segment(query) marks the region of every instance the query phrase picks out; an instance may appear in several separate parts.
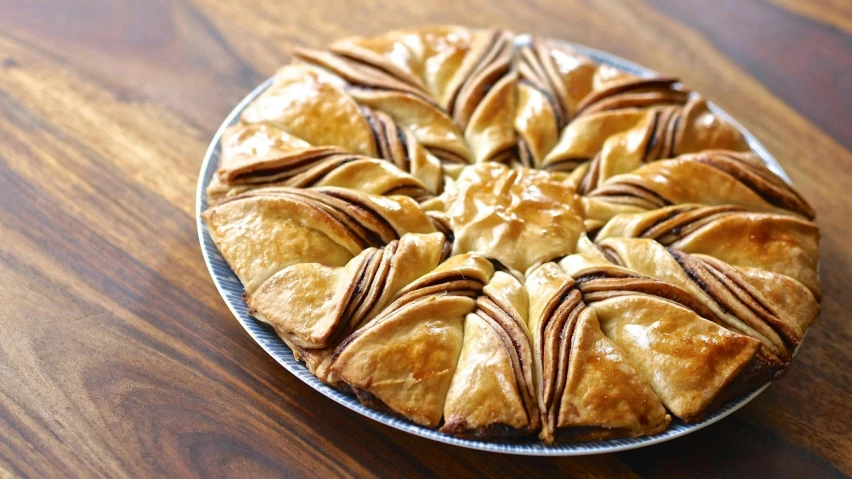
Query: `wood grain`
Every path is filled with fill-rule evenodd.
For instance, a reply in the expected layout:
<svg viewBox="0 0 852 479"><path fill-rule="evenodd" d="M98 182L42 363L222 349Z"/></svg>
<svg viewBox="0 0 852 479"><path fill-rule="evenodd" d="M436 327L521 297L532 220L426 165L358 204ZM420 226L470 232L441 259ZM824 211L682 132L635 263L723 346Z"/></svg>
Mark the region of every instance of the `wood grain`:
<svg viewBox="0 0 852 479"><path fill-rule="evenodd" d="M94 0L66 2L0 0L0 313L0 476L215 477L254 476L330 477L345 476L568 476L577 477L736 476L839 477L852 474L852 318L848 288L852 263L849 187L852 183L850 81L852 54L848 1L631 1L429 2L291 2L188 0ZM608 50L658 70L674 74L733 114L772 150L817 211L822 233L823 311L786 378L730 418L679 441L615 455L553 459L501 456L445 446L396 431L349 412L287 374L244 333L218 296L201 259L193 221L194 191L201 159L212 134L235 103L286 60L295 45L319 46L344 35L376 33L399 26L447 22L531 31Z"/></svg>

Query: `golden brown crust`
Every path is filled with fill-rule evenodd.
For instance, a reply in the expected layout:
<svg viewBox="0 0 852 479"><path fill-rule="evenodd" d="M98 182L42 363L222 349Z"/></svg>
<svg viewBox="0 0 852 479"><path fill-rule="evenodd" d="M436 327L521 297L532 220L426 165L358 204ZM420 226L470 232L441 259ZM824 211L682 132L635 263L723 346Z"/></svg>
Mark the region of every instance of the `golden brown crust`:
<svg viewBox="0 0 852 479"><path fill-rule="evenodd" d="M813 212L809 205L789 186L763 165L755 154L726 151L706 151L698 154L682 155L675 159L653 162L640 167L632 172L612 177L590 192L585 198L587 212L594 212L596 220L607 221L619 213L630 213L661 208L671 205L698 203L709 205L736 205L756 211L799 215L812 218Z"/></svg>
<svg viewBox="0 0 852 479"><path fill-rule="evenodd" d="M567 48L555 46L546 40L535 37L530 44L522 46L517 52L519 77L518 94L518 104L514 121L516 131L519 136L519 159L524 166L539 168L548 152L552 150L558 140L560 131L566 126L575 114L578 104L592 89L598 66L589 59Z"/></svg>
<svg viewBox="0 0 852 479"><path fill-rule="evenodd" d="M286 336L290 343L305 349L324 349L335 345L353 331L384 309L398 291L416 279L434 270L440 261L445 239L439 232L426 235L408 234L380 249L367 248L344 267L329 267L314 263L303 263L285 268L263 283L248 301L250 313L273 326L279 335Z"/></svg>
<svg viewBox="0 0 852 479"><path fill-rule="evenodd" d="M761 343L749 337L730 332L700 317L693 312L675 303L647 295L631 295L603 300L590 304L599 317L604 334L624 349L630 360L647 380L666 406L673 414L687 422L702 416L718 395L752 362Z"/></svg>
<svg viewBox="0 0 852 479"><path fill-rule="evenodd" d="M474 301L467 297L452 295L432 296L417 299L385 316L380 316L345 340L333 355L332 372L352 387L368 391L382 401L391 409L418 424L430 427L437 427L442 417L444 400L451 380L462 344L463 316L474 308Z"/></svg>
<svg viewBox="0 0 852 479"><path fill-rule="evenodd" d="M539 428L539 415L533 381L532 347L527 326L527 297L522 284L508 273L497 272L483 289L483 295L477 299L477 309L466 317L463 347L444 407L445 424L440 430L461 437L500 437L529 435Z"/></svg>
<svg viewBox="0 0 852 479"><path fill-rule="evenodd" d="M530 295L530 328L533 340L539 406L542 416L542 431L539 437L548 444L560 439L577 440L594 437L599 438L651 434L664 430L670 419L656 395L628 361L621 349L604 336L599 326L595 312L586 306L573 280L554 263L546 263L530 273L526 285Z"/></svg>
<svg viewBox="0 0 852 479"><path fill-rule="evenodd" d="M762 353L778 371L783 370L792 358L792 354L805 333L799 324L810 324L818 309L812 295L798 295L800 304L793 305L789 301L781 307L772 296L765 295L751 284L756 280L751 280L735 268L717 259L702 255L691 255L672 248L666 248L654 241L647 239L627 239L611 238L602 241L600 246L621 264L636 271L684 288L710 312L704 313L692 307L703 317L714 321L730 329L760 340L762 344Z"/></svg>
<svg viewBox="0 0 852 479"><path fill-rule="evenodd" d="M683 204L640 213L618 215L604 225L596 237L597 242L612 237L637 238L647 238L688 253L704 254L715 257L735 266L759 268L793 277L809 288L815 295L819 296L819 286L816 274L818 258L819 230L815 223L793 216L749 211L743 207L733 205L705 206L694 204Z"/></svg>
<svg viewBox="0 0 852 479"><path fill-rule="evenodd" d="M819 312L818 233L809 204L751 153L742 133L671 76L638 77L593 61L570 48L539 37L521 46L508 30L437 26L393 31L381 36L345 38L322 50L300 49L294 62L278 71L270 87L243 111L239 123L223 132L221 161L207 191L210 207L202 216L216 245L245 287L250 314L269 324L318 379L355 395L364 404L456 436L480 439L539 437L548 443L656 434L667 427L672 415L696 422L726 400L783 375L797 346Z"/></svg>
<svg viewBox="0 0 852 479"><path fill-rule="evenodd" d="M578 238L583 231L582 208L572 188L542 172L528 169L513 170L500 164L488 163L465 169L461 176L452 184L448 185L444 195L435 201L443 208L454 234L454 253L476 252L496 260L514 270L523 271L534 265L571 253Z"/></svg>
<svg viewBox="0 0 852 479"><path fill-rule="evenodd" d="M317 209L303 208L300 203L282 197L254 197L236 200L209 209L202 215L211 237L221 253L250 294L274 273L288 266L310 261L331 266L342 266L361 250L343 226Z"/></svg>

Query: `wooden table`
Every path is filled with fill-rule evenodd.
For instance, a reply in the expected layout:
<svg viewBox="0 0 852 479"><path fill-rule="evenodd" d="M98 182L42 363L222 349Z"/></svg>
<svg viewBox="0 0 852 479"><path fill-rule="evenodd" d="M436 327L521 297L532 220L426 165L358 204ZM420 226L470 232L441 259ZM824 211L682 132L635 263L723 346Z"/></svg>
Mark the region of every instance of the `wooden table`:
<svg viewBox="0 0 852 479"><path fill-rule="evenodd" d="M850 313L852 178L852 4L847 0L712 0L461 2L451 0L397 2L149 0L59 2L0 0L0 449L0 476L306 476L563 475L597 477L672 475L830 477L852 474L852 318ZM287 60L294 45L319 46L344 35L376 33L395 27L448 21L480 26L498 25L588 44L678 76L737 117L775 154L817 211L822 233L823 312L786 378L730 418L678 441L615 455L554 459L503 456L446 446L397 431L351 413L289 375L259 348L233 319L214 287L200 255L194 220L194 195L201 158L216 128L238 100Z"/></svg>

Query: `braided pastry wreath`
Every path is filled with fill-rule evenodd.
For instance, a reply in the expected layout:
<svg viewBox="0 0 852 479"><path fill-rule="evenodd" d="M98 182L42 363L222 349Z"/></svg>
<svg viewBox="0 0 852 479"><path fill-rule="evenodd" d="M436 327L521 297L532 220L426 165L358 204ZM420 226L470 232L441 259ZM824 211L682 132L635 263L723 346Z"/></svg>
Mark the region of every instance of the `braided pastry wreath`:
<svg viewBox="0 0 852 479"><path fill-rule="evenodd" d="M673 78L642 78L596 63L569 48L539 38L518 46L511 32L447 26L388 32L385 36L345 38L323 51L299 49L294 62L278 71L270 88L244 110L240 122L223 135L221 163L207 193L211 206L202 216L219 250L243 284L250 314L268 324L321 381L353 393L364 403L452 435L479 438L538 437L547 443L649 435L665 430L672 416L696 422L720 403L783 376L804 333L819 313L818 231L810 205L751 152L742 134Z"/></svg>

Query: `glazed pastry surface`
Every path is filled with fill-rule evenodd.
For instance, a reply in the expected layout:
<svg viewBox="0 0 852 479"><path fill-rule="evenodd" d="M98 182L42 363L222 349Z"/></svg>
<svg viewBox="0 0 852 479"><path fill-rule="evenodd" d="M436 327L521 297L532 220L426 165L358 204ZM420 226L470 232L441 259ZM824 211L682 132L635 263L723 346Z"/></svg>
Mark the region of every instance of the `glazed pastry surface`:
<svg viewBox="0 0 852 479"><path fill-rule="evenodd" d="M541 440L546 444L659 434L674 420L697 422L724 402L783 376L819 310L819 231L811 205L753 154L743 134L700 96L669 76L638 77L595 62L566 45L535 37L521 45L510 31L437 26L393 31L381 36L345 38L322 50L301 49L223 135L220 165L207 191L210 206L202 215L211 237L243 285L250 314L269 325L319 380L356 396L364 404L453 436L490 440Z"/></svg>

